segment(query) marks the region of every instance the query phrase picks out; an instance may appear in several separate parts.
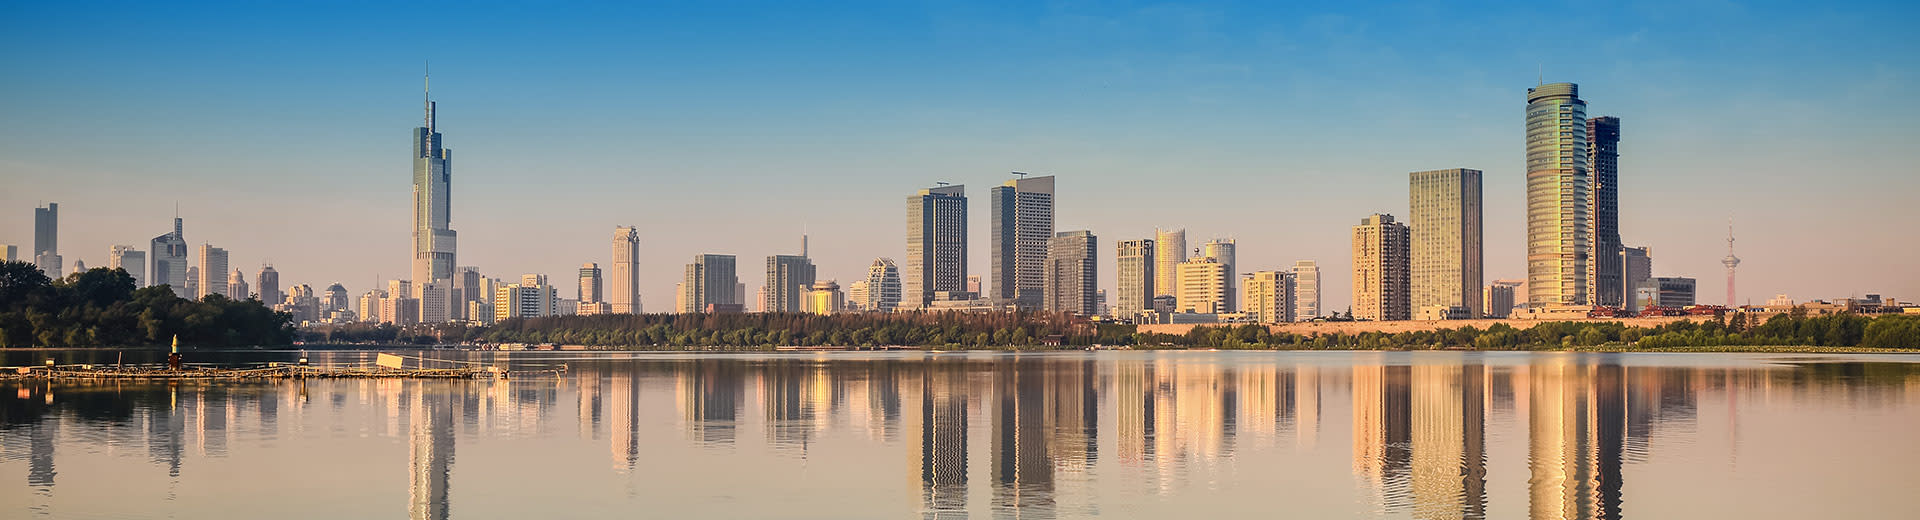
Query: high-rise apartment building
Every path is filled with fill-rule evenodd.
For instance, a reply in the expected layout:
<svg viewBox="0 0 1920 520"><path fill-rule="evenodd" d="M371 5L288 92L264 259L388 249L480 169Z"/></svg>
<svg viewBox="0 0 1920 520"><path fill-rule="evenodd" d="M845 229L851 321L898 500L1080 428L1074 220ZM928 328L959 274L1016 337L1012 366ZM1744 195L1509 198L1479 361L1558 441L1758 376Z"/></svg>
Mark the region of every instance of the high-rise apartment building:
<svg viewBox="0 0 1920 520"><path fill-rule="evenodd" d="M1571 83L1543 84L1528 90L1526 118L1526 156L1528 305L1535 308L1588 304L1588 264L1593 245L1589 216L1591 184L1588 167L1586 103L1578 98L1577 86Z"/></svg>
<svg viewBox="0 0 1920 520"><path fill-rule="evenodd" d="M578 288L576 298L578 302L585 303L601 302L603 297L603 286L602 271L598 264L590 262L582 265L578 272Z"/></svg>
<svg viewBox="0 0 1920 520"><path fill-rule="evenodd" d="M227 295L227 274L229 266L229 253L224 249L204 244L200 249L198 271L200 278L197 285L200 292L195 297L202 297L215 294Z"/></svg>
<svg viewBox="0 0 1920 520"><path fill-rule="evenodd" d="M493 302L494 318L496 322L511 318L529 318L555 315L558 302L557 289L548 285L546 275L527 274L522 276L521 283L496 285Z"/></svg>
<svg viewBox="0 0 1920 520"><path fill-rule="evenodd" d="M1216 258L1201 256L1182 262L1176 269L1180 293L1177 295L1176 310L1182 312L1214 314L1226 312L1228 279L1230 276L1225 265Z"/></svg>
<svg viewBox="0 0 1920 520"><path fill-rule="evenodd" d="M1521 280L1497 280L1484 287L1482 316L1486 318L1505 318L1510 317L1515 306L1515 293L1522 284Z"/></svg>
<svg viewBox="0 0 1920 520"><path fill-rule="evenodd" d="M1353 301L1352 315L1357 319L1384 321L1411 319L1409 257L1408 247L1409 231L1406 226L1395 221L1391 215L1375 214L1362 220L1360 224L1353 227L1352 245L1353 273L1352 285Z"/></svg>
<svg viewBox="0 0 1920 520"><path fill-rule="evenodd" d="M1113 314L1117 317L1130 318L1151 310L1152 298L1157 295L1155 283L1157 265L1155 259L1155 241L1151 239L1121 241L1117 242L1117 299Z"/></svg>
<svg viewBox="0 0 1920 520"><path fill-rule="evenodd" d="M899 270L891 259L877 257L869 267L866 278L864 297L857 300L861 310L872 312L894 312L902 302L902 284Z"/></svg>
<svg viewBox="0 0 1920 520"><path fill-rule="evenodd" d="M444 146L443 136L436 129L436 105L427 94L425 100L425 124L414 131L413 172L412 280L421 283L450 280L454 277L456 242L457 235L450 227L451 158L452 150Z"/></svg>
<svg viewBox="0 0 1920 520"><path fill-rule="evenodd" d="M612 242L612 257L607 279L608 285L606 301L611 304L611 312L618 314L637 314L642 312L638 287L638 264L640 243L636 227L616 227Z"/></svg>
<svg viewBox="0 0 1920 520"><path fill-rule="evenodd" d="M1019 309L1043 308L1043 295L1050 243L1054 236L1055 178L1050 175L1011 180L990 190L992 218L991 246L992 250L992 299L999 303L1011 303Z"/></svg>
<svg viewBox="0 0 1920 520"><path fill-rule="evenodd" d="M1287 323L1295 320L1294 309L1296 285L1294 275L1291 271L1256 271L1245 275L1241 284L1241 303L1248 318L1256 323L1269 324Z"/></svg>
<svg viewBox="0 0 1920 520"><path fill-rule="evenodd" d="M58 203L49 203L42 207L37 207L34 212L35 222L34 262L49 278L57 280L62 277L63 259L58 253Z"/></svg>
<svg viewBox="0 0 1920 520"><path fill-rule="evenodd" d="M482 303L491 301L493 291L487 284L484 277L475 266L462 266L458 270L456 289L457 294L455 307L460 319L485 321L492 318L490 308L484 316L475 315L467 311L474 308L473 303L478 302Z"/></svg>
<svg viewBox="0 0 1920 520"><path fill-rule="evenodd" d="M1098 243L1097 237L1088 230L1059 232L1050 242L1044 272L1043 308L1049 312L1064 312L1084 317L1098 315L1097 262L1096 254Z"/></svg>
<svg viewBox="0 0 1920 520"><path fill-rule="evenodd" d="M808 301L807 296L816 281L816 269L807 254L804 237L802 255L775 255L767 257L763 307L764 312L805 312Z"/></svg>
<svg viewBox="0 0 1920 520"><path fill-rule="evenodd" d="M1416 309L1438 308L1457 309L1457 313L1477 318L1483 310L1482 171L1455 167L1451 169L1414 172L1410 174L1409 206L1411 213L1409 224L1411 277L1411 308Z"/></svg>
<svg viewBox="0 0 1920 520"><path fill-rule="evenodd" d="M1155 243L1155 274L1154 289L1158 295L1178 296L1179 291L1179 283L1178 266L1187 260L1186 240L1184 230L1156 230Z"/></svg>
<svg viewBox="0 0 1920 520"><path fill-rule="evenodd" d="M269 305L280 303L285 299L281 293L278 272L270 264L263 264L256 277L256 288L260 297L261 301Z"/></svg>
<svg viewBox="0 0 1920 520"><path fill-rule="evenodd" d="M1590 217L1593 236L1593 248L1591 253L1589 291L1596 305L1619 307L1624 303L1623 271L1620 253L1623 246L1619 232L1618 213L1618 145L1620 138L1620 121L1617 117L1603 116L1588 119L1588 163L1592 188Z"/></svg>
<svg viewBox="0 0 1920 520"><path fill-rule="evenodd" d="M1301 260L1296 262L1292 268L1295 300L1293 306L1293 310L1296 320L1307 321L1319 316L1321 311L1320 274L1315 260Z"/></svg>
<svg viewBox="0 0 1920 520"><path fill-rule="evenodd" d="M1203 245L1202 254L1209 258L1213 258L1222 264L1227 275L1225 288L1226 294L1224 306L1220 312L1240 312L1240 307L1238 302L1239 292L1236 287L1239 277L1237 273L1236 250L1236 244L1233 239L1217 238L1209 241Z"/></svg>
<svg viewBox="0 0 1920 520"><path fill-rule="evenodd" d="M1636 301L1634 289L1646 280L1651 278L1651 262L1650 249L1646 247L1623 247L1620 251L1620 262L1623 288L1621 296L1621 303L1623 308L1636 311L1643 309L1646 304Z"/></svg>
<svg viewBox="0 0 1920 520"><path fill-rule="evenodd" d="M189 247L184 240L182 219L176 216L173 221L173 230L169 233L158 236L151 240L149 249L151 285L168 285L176 295L183 298L194 297L195 293L188 289Z"/></svg>
<svg viewBox="0 0 1920 520"><path fill-rule="evenodd" d="M225 295L230 299L238 301L244 301L250 297L249 287L243 272L238 269L234 269L226 281L227 289Z"/></svg>
<svg viewBox="0 0 1920 520"><path fill-rule="evenodd" d="M444 323L452 320L453 306L451 280L436 280L425 282L414 282L415 298L418 302L419 323Z"/></svg>
<svg viewBox="0 0 1920 520"><path fill-rule="evenodd" d="M709 304L720 305L740 305L742 302L734 301L738 282L736 274L736 259L734 255L702 254L694 256L694 261L686 266L682 288L683 305L678 312L685 313L705 312Z"/></svg>
<svg viewBox="0 0 1920 520"><path fill-rule="evenodd" d="M359 317L362 322L383 322L382 301L389 296L385 290L373 289L359 297L358 303L360 316Z"/></svg>
<svg viewBox="0 0 1920 520"><path fill-rule="evenodd" d="M921 190L907 199L907 264L905 268L902 305L914 309L924 308L933 300L936 293L964 291L968 267L967 240L967 202L963 185L945 185Z"/></svg>
<svg viewBox="0 0 1920 520"><path fill-rule="evenodd" d="M111 269L122 269L133 279L135 288L146 286L146 254L134 246L120 245L110 247L109 259L107 267Z"/></svg>

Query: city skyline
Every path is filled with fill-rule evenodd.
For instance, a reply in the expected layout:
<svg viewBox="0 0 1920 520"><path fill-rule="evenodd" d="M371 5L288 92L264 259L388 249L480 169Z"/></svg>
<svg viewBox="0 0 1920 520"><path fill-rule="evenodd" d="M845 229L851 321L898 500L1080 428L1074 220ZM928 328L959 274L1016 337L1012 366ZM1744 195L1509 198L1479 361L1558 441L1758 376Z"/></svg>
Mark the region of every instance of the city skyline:
<svg viewBox="0 0 1920 520"><path fill-rule="evenodd" d="M620 153L584 163L646 159L614 169L630 181L580 172L576 146L536 136L592 111L560 100L538 112L497 97L514 89L555 89L565 81L531 83L503 78L512 65L489 65L468 55L431 56L449 79L435 95L451 107L438 122L463 143L461 195L450 211L469 237L462 258L497 278L532 272L560 275L586 261L606 261L604 227L633 222L641 229L640 289L647 309L669 309L677 267L698 251L725 251L753 258L778 252L786 227L716 236L707 229L674 226L687 204L730 205L715 227L781 215L757 204L775 197L822 198L840 203L798 221L814 230L820 279L854 280L873 257L903 257L894 219L899 194L943 180L957 184L997 182L1009 169L1058 174L1070 194L1056 210L1059 229L1089 229L1109 241L1150 237L1154 226L1186 229L1198 236L1238 236L1240 271L1279 269L1298 259L1321 262L1327 287L1347 286L1341 232L1355 214L1400 213L1399 175L1438 163L1486 171L1487 279L1524 277L1516 96L1542 80L1571 80L1597 112L1631 120L1635 128L1620 141L1620 231L1628 243L1661 251L1653 276L1693 276L1703 294L1721 294L1722 221L1731 214L1749 231L1740 238L1742 301L1784 292L1803 300L1869 293L1914 294L1920 286L1905 262L1920 245L1871 242L1850 222L1907 220L1913 210L1893 198L1920 188L1902 169L1899 132L1853 134L1842 126L1893 127L1913 108L1864 103L1910 91L1911 62L1864 60L1822 66L1835 77L1789 86L1760 81L1735 89L1716 79L1766 79L1778 64L1747 71L1717 67L1689 83L1656 83L1682 73L1627 50L1606 56L1537 63L1542 56L1487 58L1460 74L1428 69L1397 71L1406 77L1465 79L1441 92L1446 108L1404 106L1411 118L1392 123L1418 132L1453 124L1439 143L1410 144L1387 160L1342 153L1382 127L1350 109L1339 87L1371 93L1374 76L1324 64L1291 63L1299 70L1334 70L1329 86L1292 99L1338 105L1255 122L1226 108L1269 117L1297 104L1244 105L1257 81L1212 81L1176 92L1219 95L1214 102L1147 103L1115 122L1036 104L1056 94L1020 94L996 87L986 99L940 91L925 109L992 108L993 121L969 120L954 134L927 133L893 111L856 110L902 138L831 125L753 130L756 118L729 111L681 133L657 133L684 114L591 125L619 136L653 135L704 155ZM143 130L159 124L150 95L121 99L111 72L72 70L28 56L7 55L7 66L64 73L9 87L8 107L21 115L0 140L0 173L27 183L1 196L0 242L26 244L25 208L43 200L60 202L64 264L106 265L109 248L163 233L176 200L197 231L191 244L217 243L237 251L232 267L272 262L294 283L344 283L355 295L411 270L394 258L406 238L392 224L406 212L394 191L398 168L392 137L413 104L420 59L384 56L377 66L346 71L340 91L283 90L287 69L261 65L281 76L221 78L249 91L272 91L274 106L259 94L187 99L202 110L165 135ZM563 200L556 191L607 181L575 215L527 221L496 211L518 200ZM295 142L254 143L237 154L202 153L252 120L233 117L269 113ZM86 157L53 140L78 128L55 117L103 122L118 145L113 157ZM864 145L923 144L848 166L824 158L844 145L780 133L797 128ZM1782 117L1830 111L1794 127L1705 133L1733 110ZM1228 185L1289 186L1278 216L1290 223L1281 232L1256 223L1273 212ZM988 275L987 215L970 215L969 275ZM5 38L65 41L44 31L70 22L35 5L22 18L52 21ZM1143 144L1162 138L1154 120L1224 139ZM277 156L272 184L238 178L263 152ZM1327 135L1267 150L1253 138L1283 136L1317 127ZM173 72L149 71L163 93L208 81ZM62 52L83 58L130 43L122 38ZM1649 22L1640 39L1681 38L1678 27ZM841 105L799 96L783 115ZM1847 38L1872 40L1890 35L1872 22L1840 21L1866 29ZM1345 309L1349 296L1338 290L1323 294L1323 313ZM798 185L772 180L822 170L843 171ZM1172 191L1141 183L1169 171L1180 172ZM323 114L283 104L289 96L345 113ZM1246 63L1247 54L1203 48L1200 56ZM1332 37L1302 43L1312 50L1337 52ZM1699 104L1708 95L1732 95L1730 107ZM632 100L607 99L614 114L636 109ZM1089 110L1123 100L1099 95L1080 107ZM722 80L728 75L695 66L693 77ZM753 58L708 41L719 57ZM845 83L820 80L806 85L810 93ZM1785 54L1769 59L1812 63L1811 55ZM1119 77L1122 88L1145 88L1152 82ZM83 80L96 85L75 93L62 88ZM1799 212L1806 196L1829 203ZM1107 16L1147 25L1135 12ZM1104 272L1098 287L1112 291L1116 279ZM1395 39L1383 48L1420 52ZM1246 31L1221 27L1220 34L1243 39ZM1792 25L1765 40L1808 30ZM1177 201L1163 213L1136 210ZM1118 272L1103 251L1100 271ZM124 186L139 192L100 191L99 186ZM1589 59L1617 66L1604 75ZM1034 130L994 133L1023 123ZM77 105L85 92L100 106Z"/></svg>

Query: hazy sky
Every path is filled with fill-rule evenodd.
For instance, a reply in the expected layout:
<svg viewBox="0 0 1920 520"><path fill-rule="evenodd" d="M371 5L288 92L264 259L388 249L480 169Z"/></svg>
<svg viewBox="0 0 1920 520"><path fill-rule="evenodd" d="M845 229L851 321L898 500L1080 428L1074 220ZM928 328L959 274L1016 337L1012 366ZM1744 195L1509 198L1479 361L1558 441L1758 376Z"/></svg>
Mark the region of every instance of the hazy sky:
<svg viewBox="0 0 1920 520"><path fill-rule="evenodd" d="M1014 170L1058 175L1058 229L1091 229L1101 240L1101 287L1113 287L1113 241L1151 236L1154 227L1186 228L1191 246L1216 235L1238 238L1240 271L1282 268L1301 258L1321 261L1327 309L1349 305L1349 228L1371 212L1407 214L1407 172L1461 166L1485 171L1487 279L1523 277L1523 114L1525 89L1540 80L1577 82L1591 114L1621 117L1621 228L1625 244L1652 247L1655 274L1699 277L1703 302L1722 299L1726 218L1737 220L1743 301L1785 292L1799 300L1877 293L1920 300L1920 153L1915 145L1920 41L1910 30L1920 10L1914 2L1750 3L1668 1L1560 2L1477 9L1444 3L1262 2L1207 4L892 2L824 7L785 2L522 6L376 2L362 4L5 2L0 12L0 242L31 249L34 204L60 202L62 255L102 266L111 244L139 245L166 231L178 202L189 242L224 246L248 273L270 259L286 285L344 283L353 294L409 271L410 130L422 123L421 68L431 59L440 128L454 152L453 226L459 233L458 261L499 277L546 272L571 297L573 271L584 261L607 263L615 225L641 227L644 307L667 311L683 266L695 253L736 253L749 294L762 282L765 256L795 252L806 229L821 277L851 281L878 255L904 261L904 197L939 180L967 185L972 200L972 273L990 274L987 190Z"/></svg>

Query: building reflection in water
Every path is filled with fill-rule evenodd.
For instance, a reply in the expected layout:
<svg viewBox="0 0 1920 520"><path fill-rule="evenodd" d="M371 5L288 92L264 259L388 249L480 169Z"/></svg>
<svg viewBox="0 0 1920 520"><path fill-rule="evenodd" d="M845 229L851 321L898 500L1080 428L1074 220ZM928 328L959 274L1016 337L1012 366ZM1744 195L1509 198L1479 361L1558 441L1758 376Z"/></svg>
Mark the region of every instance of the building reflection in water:
<svg viewBox="0 0 1920 520"><path fill-rule="evenodd" d="M928 355L924 357L713 357L603 360L578 363L563 376L492 381L310 381L228 386L185 384L10 386L0 412L0 461L19 461L27 486L49 501L60 479L56 455L90 451L81 442L128 446L171 480L195 469L194 461L254 450L262 439L355 435L352 428L405 440L409 465L407 508L410 518L449 518L455 498L450 488L457 437L526 436L549 440L548 428L608 450L614 472L638 479L651 452L690 446L698 453L748 451L738 445L760 442L777 455L810 457L809 448L828 439L899 448L913 471L921 513L928 518L964 518L988 508L998 516L1039 518L1094 515L1118 487L1093 485L1094 478L1135 479L1148 494L1173 495L1207 482L1235 478L1236 452L1316 452L1325 414L1338 418L1343 401L1352 408L1351 473L1376 513L1425 519L1513 517L1515 512L1489 512L1489 493L1524 498L1528 518L1609 519L1624 517L1626 466L1649 462L1655 440L1695 435L1702 395L1727 414L1728 461L1737 447L1742 412L1787 399L1865 407L1905 405L1920 392L1917 371L1847 363L1726 367L1622 366L1617 356L1572 354L1501 357L1475 353L1352 353L1336 363L1275 362L1281 358L1183 352L1092 356ZM1525 483L1500 490L1488 486L1489 423L1525 431ZM662 389L654 398L643 403L642 387Z"/></svg>

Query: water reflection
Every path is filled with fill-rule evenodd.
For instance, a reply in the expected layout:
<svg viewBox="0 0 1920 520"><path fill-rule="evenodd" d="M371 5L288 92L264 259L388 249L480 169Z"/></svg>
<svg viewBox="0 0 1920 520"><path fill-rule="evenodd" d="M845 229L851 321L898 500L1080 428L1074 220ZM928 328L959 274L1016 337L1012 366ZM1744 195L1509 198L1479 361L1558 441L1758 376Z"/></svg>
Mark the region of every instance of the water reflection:
<svg viewBox="0 0 1920 520"><path fill-rule="evenodd" d="M1237 488L1245 479L1318 480L1350 472L1353 502L1315 514L1439 519L1519 516L1518 510L1496 511L1494 503L1523 504L1530 519L1622 519L1628 503L1660 504L1627 493L1674 493L1656 486L1626 486L1635 466L1656 463L1656 452L1711 460L1697 450L1716 445L1733 472L1741 455L1742 416L1773 417L1815 407L1838 407L1911 420L1920 374L1911 363L1807 360L1790 357L1653 358L1611 355L1152 353L1077 355L714 356L575 357L566 376L495 381L291 381L229 385L177 383L13 384L0 411L0 468L25 473L25 493L11 494L29 514L125 511L110 503L61 503L66 487L111 488L113 482L62 475L59 464L72 455L97 466L104 450L112 472L161 482L169 502L183 479L210 478L194 465L255 457L325 466L329 457L358 460L355 453L281 454L317 439L404 438L407 473L406 510L411 518L451 518L470 504L493 503L486 491L529 474L499 474L499 440L535 441L513 451L568 441L600 446L599 470L565 475L569 492L599 496L601 480L669 480L689 466L746 457L748 467L776 467L791 459L843 479L885 473L869 488L883 496L904 483L913 505L901 511L854 509L878 516L1052 518L1119 513ZM818 490L747 489L729 498L835 509ZM1351 435L1345 471L1313 465L1322 436ZM687 513L712 505L634 485L622 501L678 504ZM1208 503L1225 511L1271 510L1277 503ZM379 464L337 468L378 483ZM1518 460L1497 456L1501 442L1525 443ZM1725 424L1699 425L1703 405L1725 415ZM396 511L375 501L352 511L381 517ZM554 450L557 464L580 468L568 451ZM1911 450L1893 453L1888 463L1916 463ZM554 507L570 507L565 497L531 496ZM1284 461L1295 466L1249 466L1242 459ZM1346 414L1352 430L1322 430ZM542 357L493 358L513 363L558 361ZM763 514L797 511L768 505Z"/></svg>

